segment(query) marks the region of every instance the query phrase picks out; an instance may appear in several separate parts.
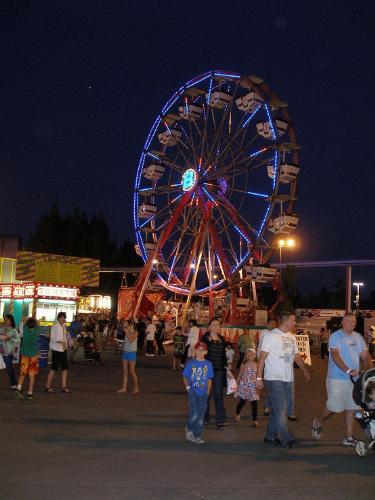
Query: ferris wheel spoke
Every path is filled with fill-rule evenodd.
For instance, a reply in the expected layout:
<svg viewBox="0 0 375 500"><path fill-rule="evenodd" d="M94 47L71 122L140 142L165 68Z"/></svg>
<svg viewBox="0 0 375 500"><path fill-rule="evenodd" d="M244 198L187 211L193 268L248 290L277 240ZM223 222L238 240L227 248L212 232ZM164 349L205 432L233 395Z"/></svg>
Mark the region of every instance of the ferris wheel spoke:
<svg viewBox="0 0 375 500"><path fill-rule="evenodd" d="M228 143L225 148L220 154L217 159L218 163L220 161L227 150L233 143L241 134L242 133L246 133L248 126L251 122L252 120L255 116L257 112L261 109L262 105L260 105L252 114L246 122L246 126L244 123L241 127L241 121L231 139Z"/></svg>
<svg viewBox="0 0 375 500"><path fill-rule="evenodd" d="M230 281L231 277L231 268L226 256L225 252L220 239L217 234L216 229L211 219L211 210L208 209L206 202L203 195L201 191L199 191L198 199L202 214L203 218L208 221L208 230L213 243L214 248L217 253L222 269L222 273L226 280Z"/></svg>
<svg viewBox="0 0 375 500"><path fill-rule="evenodd" d="M252 238L251 237L246 226L256 235L257 234L254 228L252 228L249 224L244 218L228 200L224 196L219 193L218 197L220 200L221 204L225 207L226 211L229 215L231 220L233 221L233 225L236 229L239 234L243 233L242 234L245 240L249 245L253 246ZM242 223L245 222L245 225Z"/></svg>
<svg viewBox="0 0 375 500"><path fill-rule="evenodd" d="M253 170L268 164L274 159L269 157L261 160L257 163L254 163L254 158L248 157L240 160L234 161L224 167L220 170L216 171L212 178L219 178L228 172L234 169L238 169L238 166L243 165L241 168L231 175L232 179L235 176L241 175L246 172ZM266 153L266 150L262 151Z"/></svg>
<svg viewBox="0 0 375 500"><path fill-rule="evenodd" d="M220 125L216 130L216 133L210 149L208 153L207 158L208 163L212 162L211 158L214 150L217 144L219 144L220 139L224 125L228 116L231 116L231 113L233 108L233 104L235 100L237 93L239 85L237 83L230 102L227 106L223 114L223 116Z"/></svg>
<svg viewBox="0 0 375 500"><path fill-rule="evenodd" d="M254 197L263 199L268 198L272 195L256 192L250 191L246 191L235 188L232 187L231 190L242 194L246 194Z"/></svg>
<svg viewBox="0 0 375 500"><path fill-rule="evenodd" d="M235 154L232 149L228 149L226 154L223 158L222 163L223 166L216 169L214 175L218 178L235 167L236 165L246 161L250 161L253 159L247 155L248 149L252 144L258 137L257 135L254 135L250 142L245 147L239 146ZM231 151L232 158L229 163L225 163L226 156Z"/></svg>
<svg viewBox="0 0 375 500"><path fill-rule="evenodd" d="M166 165L177 171L181 174L183 174L184 170L184 168L175 163L171 160L165 156L161 159L161 163Z"/></svg>
<svg viewBox="0 0 375 500"><path fill-rule="evenodd" d="M220 218L222 222L224 229L225 233L226 233L233 259L236 264L238 264L238 259L232 242L232 238L230 234L229 227L229 226L225 221L223 212L219 204L218 204L216 208L217 208L220 214Z"/></svg>
<svg viewBox="0 0 375 500"><path fill-rule="evenodd" d="M191 144L191 148L192 152L194 158L196 158L195 144L193 136L192 126L192 122L190 121L188 122L189 136L189 140Z"/></svg>
<svg viewBox="0 0 375 500"><path fill-rule="evenodd" d="M181 183L177 183L179 184L174 184L163 186L158 186L146 188L139 189L138 192L144 196L151 196L155 194L163 194L169 192L181 191Z"/></svg>
<svg viewBox="0 0 375 500"><path fill-rule="evenodd" d="M192 269L196 269L195 268L197 261L197 256L202 244L202 240L206 229L206 222L201 218L200 225L197 235L193 242L193 246L189 249L191 250L187 253L187 258L185 262L183 274L183 282L186 284Z"/></svg>

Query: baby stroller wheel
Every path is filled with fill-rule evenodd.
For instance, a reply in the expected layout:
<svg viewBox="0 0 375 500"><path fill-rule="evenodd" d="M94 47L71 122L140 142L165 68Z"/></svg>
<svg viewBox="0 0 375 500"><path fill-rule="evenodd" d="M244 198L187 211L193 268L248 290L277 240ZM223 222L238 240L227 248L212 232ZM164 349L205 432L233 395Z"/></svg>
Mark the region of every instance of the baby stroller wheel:
<svg viewBox="0 0 375 500"><path fill-rule="evenodd" d="M367 448L366 443L362 441L358 441L355 448L357 455L361 457L365 456L367 453Z"/></svg>

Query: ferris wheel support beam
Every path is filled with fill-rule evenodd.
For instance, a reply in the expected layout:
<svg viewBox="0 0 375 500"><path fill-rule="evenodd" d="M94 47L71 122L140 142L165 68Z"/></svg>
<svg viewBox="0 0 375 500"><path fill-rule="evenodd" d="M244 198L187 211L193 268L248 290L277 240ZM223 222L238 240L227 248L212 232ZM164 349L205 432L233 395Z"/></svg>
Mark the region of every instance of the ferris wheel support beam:
<svg viewBox="0 0 375 500"><path fill-rule="evenodd" d="M227 281L230 282L231 270L229 263L226 257L224 249L218 236L215 228L211 220L211 212L207 206L206 202L203 196L201 189L199 188L197 191L199 204L204 218L208 221L208 225L209 231L214 247L218 254L224 272L224 276Z"/></svg>
<svg viewBox="0 0 375 500"><path fill-rule="evenodd" d="M203 228L203 232L199 250L199 252L193 277L191 283L184 310L182 320L182 326L186 323L187 314L195 289L196 281L200 266L202 258L204 246L206 242L207 238L207 229L208 225L207 220Z"/></svg>
<svg viewBox="0 0 375 500"><path fill-rule="evenodd" d="M141 273L137 284L135 288L135 296L137 300L133 313L133 317L136 318L147 286L147 284L153 268L153 262L161 251L165 243L172 231L183 209L191 196L191 192L186 192L182 197L174 212L172 217L167 225L166 225L160 238L156 245L154 252L150 254L148 259L144 268L144 273Z"/></svg>

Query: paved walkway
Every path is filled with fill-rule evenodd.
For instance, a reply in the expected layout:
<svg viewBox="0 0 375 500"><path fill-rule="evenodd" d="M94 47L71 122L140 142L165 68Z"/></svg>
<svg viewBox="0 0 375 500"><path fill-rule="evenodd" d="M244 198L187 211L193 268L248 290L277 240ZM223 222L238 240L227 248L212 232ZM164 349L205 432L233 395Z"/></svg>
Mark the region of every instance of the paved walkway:
<svg viewBox="0 0 375 500"><path fill-rule="evenodd" d="M342 447L343 422L341 415L332 419L326 427L323 442L317 443L310 438L311 419L321 407L324 399L324 363L313 358L312 381L306 385L297 372L296 390L298 422L292 424L301 447L287 451L268 447L262 443L266 418L260 417L260 429L253 429L249 420L250 406L243 410L244 417L238 425L232 421L230 426L220 430L210 427L205 430L206 445L198 448L184 440L186 401L179 374L170 370L171 358L141 359L139 363L141 395L115 395L120 381L120 362L118 357L107 355L105 367L74 365L70 378L74 394L47 394L40 392L46 377L46 370L40 376L35 401L16 402L7 387L6 373L0 371L0 420L1 424L0 457L0 498L21 500L93 499L222 499L285 498L374 499L375 454L362 458L357 457L354 450ZM234 414L235 398L227 397L226 404L229 416Z"/></svg>

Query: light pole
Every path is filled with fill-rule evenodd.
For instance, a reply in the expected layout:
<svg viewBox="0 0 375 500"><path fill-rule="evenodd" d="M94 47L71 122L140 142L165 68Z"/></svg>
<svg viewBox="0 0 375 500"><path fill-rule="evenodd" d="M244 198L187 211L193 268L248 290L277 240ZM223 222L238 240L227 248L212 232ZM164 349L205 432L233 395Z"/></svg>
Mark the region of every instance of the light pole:
<svg viewBox="0 0 375 500"><path fill-rule="evenodd" d="M354 286L357 288L355 302L356 307L356 311L358 312L360 303L360 287L364 286L364 283L360 282L354 282L353 285Z"/></svg>
<svg viewBox="0 0 375 500"><path fill-rule="evenodd" d="M279 301L280 301L282 285L282 270L281 266L282 262L282 251L285 247L290 249L295 247L296 243L296 242L293 238L290 238L286 239L279 239L277 245L279 249L279 262L280 266L279 267L280 283L278 297Z"/></svg>

